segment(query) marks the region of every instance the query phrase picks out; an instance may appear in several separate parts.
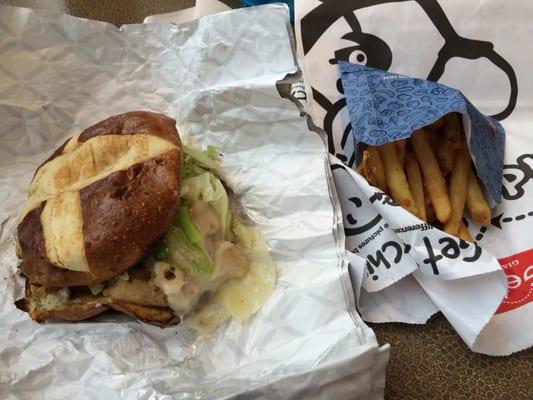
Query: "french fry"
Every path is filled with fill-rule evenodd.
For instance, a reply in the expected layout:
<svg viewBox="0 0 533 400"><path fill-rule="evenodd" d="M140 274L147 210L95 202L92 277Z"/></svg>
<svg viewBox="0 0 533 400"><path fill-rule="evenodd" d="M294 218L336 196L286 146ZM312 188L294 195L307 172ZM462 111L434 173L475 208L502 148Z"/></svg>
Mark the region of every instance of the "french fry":
<svg viewBox="0 0 533 400"><path fill-rule="evenodd" d="M473 243L475 242L468 229L462 221L461 220L459 227L458 236L459 238L468 242Z"/></svg>
<svg viewBox="0 0 533 400"><path fill-rule="evenodd" d="M397 155L396 147L394 143L386 143L378 148L385 170L385 174L388 186L390 190L392 198L400 205L413 214L417 215L417 208L404 172Z"/></svg>
<svg viewBox="0 0 533 400"><path fill-rule="evenodd" d="M437 220L436 217L435 212L431 203L431 200L427 191L427 189L425 185L424 186L424 192L425 202L426 222L427 222L431 224Z"/></svg>
<svg viewBox="0 0 533 400"><path fill-rule="evenodd" d="M459 118L457 114L453 113L454 114L447 114L444 118L444 124L442 129L437 152L437 156L441 170L444 176L448 175L453 168L456 151L461 147L461 127Z"/></svg>
<svg viewBox="0 0 533 400"><path fill-rule="evenodd" d="M436 131L440 129L444 124L444 118L440 118L428 126L426 127L431 131Z"/></svg>
<svg viewBox="0 0 533 400"><path fill-rule="evenodd" d="M445 223L450 219L451 213L451 205L445 181L434 153L431 148L426 129L419 129L412 134L410 141L412 147L418 159L423 175L425 184L437 217L439 221Z"/></svg>
<svg viewBox="0 0 533 400"><path fill-rule="evenodd" d="M438 221L435 213L435 211L431 203L432 202L430 202L426 204L426 218L428 223L433 224Z"/></svg>
<svg viewBox="0 0 533 400"><path fill-rule="evenodd" d="M406 139L401 139L403 140L395 141L394 143L396 147L397 152L400 163L403 167L405 164L406 142Z"/></svg>
<svg viewBox="0 0 533 400"><path fill-rule="evenodd" d="M449 185L449 192L452 208L452 213L450 218L444 227L444 231L457 237L464 212L465 205L466 201L471 159L466 144L463 144L455 158L454 166L450 176Z"/></svg>
<svg viewBox="0 0 533 400"><path fill-rule="evenodd" d="M406 176L418 210L417 217L422 220L426 221L426 204L424 192L424 188L420 168L415 156L412 152L408 151L406 154L405 165Z"/></svg>
<svg viewBox="0 0 533 400"><path fill-rule="evenodd" d="M474 220L483 225L489 225L491 221L491 211L489 206L484 196L476 176L471 167L469 174L466 203L467 208L471 215Z"/></svg>
<svg viewBox="0 0 533 400"><path fill-rule="evenodd" d="M438 152L439 147L440 135L440 131L432 132L430 131L428 135L429 140L431 147L435 154Z"/></svg>
<svg viewBox="0 0 533 400"><path fill-rule="evenodd" d="M356 171L357 172L362 175L368 180L368 179L364 173L365 166L367 157L368 157L367 150L363 151L362 159L361 163L357 166Z"/></svg>
<svg viewBox="0 0 533 400"><path fill-rule="evenodd" d="M379 152L376 147L369 146L365 151L363 155L364 161L364 175L369 182L370 183L384 191L386 191L387 187L387 183L384 166Z"/></svg>

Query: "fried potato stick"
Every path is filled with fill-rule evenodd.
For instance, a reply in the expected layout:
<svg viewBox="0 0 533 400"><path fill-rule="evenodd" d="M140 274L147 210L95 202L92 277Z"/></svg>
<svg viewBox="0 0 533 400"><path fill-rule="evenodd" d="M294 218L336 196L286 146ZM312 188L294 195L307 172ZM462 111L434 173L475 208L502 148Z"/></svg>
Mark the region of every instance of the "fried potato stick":
<svg viewBox="0 0 533 400"><path fill-rule="evenodd" d="M411 146L416 155L423 174L425 184L438 220L445 224L450 219L451 213L451 205L445 181L434 153L430 145L428 138L428 132L424 129L419 129L413 133L410 139Z"/></svg>
<svg viewBox="0 0 533 400"><path fill-rule="evenodd" d="M428 193L426 186L424 185L425 208L426 216L426 222L430 223L431 224L437 221L436 215L433 207L431 203L431 200Z"/></svg>
<svg viewBox="0 0 533 400"><path fill-rule="evenodd" d="M471 215L474 220L483 225L489 225L491 220L491 211L489 206L485 198L476 176L471 167L469 174L466 203L467 208Z"/></svg>
<svg viewBox="0 0 533 400"><path fill-rule="evenodd" d="M364 152L363 155L364 164L363 167L363 174L370 183L384 191L386 191L387 187L387 183L384 166L380 154L376 147L369 146Z"/></svg>
<svg viewBox="0 0 533 400"><path fill-rule="evenodd" d="M444 231L457 237L463 216L466 201L471 159L466 144L463 144L460 149L456 157L449 181L449 193L452 209L451 217L445 225L444 227Z"/></svg>
<svg viewBox="0 0 533 400"><path fill-rule="evenodd" d="M378 148L385 170L385 174L388 186L390 190L392 198L400 205L413 214L417 215L417 208L403 169L398 158L395 143L386 143Z"/></svg>
<svg viewBox="0 0 533 400"><path fill-rule="evenodd" d="M441 130L439 130L434 132L430 131L429 130L428 136L431 147L435 154L436 154L439 148L439 144L440 140Z"/></svg>
<svg viewBox="0 0 533 400"><path fill-rule="evenodd" d="M367 178L364 172L366 161L367 156L368 156L366 151L367 150L363 151L362 159L361 163L357 166L356 171L357 172L362 175L368 180L368 176Z"/></svg>
<svg viewBox="0 0 533 400"><path fill-rule="evenodd" d="M459 117L456 113L448 114L444 117L444 123L439 141L439 145L437 151L437 156L441 170L444 176L447 176L453 169L456 152L461 147L461 129Z"/></svg>
<svg viewBox="0 0 533 400"><path fill-rule="evenodd" d="M471 243L474 243L474 240L465 224L461 221L459 226L458 237L461 239Z"/></svg>
<svg viewBox="0 0 533 400"><path fill-rule="evenodd" d="M418 162L414 153L410 151L406 152L405 166L406 176L418 210L417 216L422 220L426 221L426 203L423 183L422 176Z"/></svg>
<svg viewBox="0 0 533 400"><path fill-rule="evenodd" d="M426 214L427 222L431 224L433 224L436 222L438 222L437 219L435 211L431 203L432 202L430 202L426 204Z"/></svg>
<svg viewBox="0 0 533 400"><path fill-rule="evenodd" d="M426 127L431 131L436 131L440 129L444 124L444 119L442 116L441 118L437 120L428 126Z"/></svg>
<svg viewBox="0 0 533 400"><path fill-rule="evenodd" d="M396 147L397 152L400 163L403 167L405 164L406 142L406 139L401 139L403 140L395 141L394 143Z"/></svg>

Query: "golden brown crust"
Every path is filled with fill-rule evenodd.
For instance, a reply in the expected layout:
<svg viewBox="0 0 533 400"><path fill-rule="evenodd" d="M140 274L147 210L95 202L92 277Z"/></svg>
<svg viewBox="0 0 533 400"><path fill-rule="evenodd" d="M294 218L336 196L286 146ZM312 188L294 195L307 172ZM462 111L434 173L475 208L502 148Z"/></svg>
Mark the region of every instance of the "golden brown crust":
<svg viewBox="0 0 533 400"><path fill-rule="evenodd" d="M98 315L110 309L110 308L146 322L158 325L168 325L179 320L168 306L157 306L146 304L137 304L108 297L102 294L94 296L86 287L78 287L70 288L70 294L68 298L61 297L60 290L27 284L25 290L26 297L16 303L18 308L27 312L34 321L41 322L52 320L81 321ZM56 300L51 307L50 301L45 298L50 295Z"/></svg>
<svg viewBox="0 0 533 400"><path fill-rule="evenodd" d="M44 243L42 227L40 220L43 204L27 214L18 226L18 241L23 259L20 266L21 272L28 277L30 284L34 284L52 287L69 286L64 283L69 281L73 285L87 285L92 282L93 276L87 273L68 270L54 267L46 257L46 252L44 248Z"/></svg>
<svg viewBox="0 0 533 400"><path fill-rule="evenodd" d="M163 294L140 277L146 275L140 268L134 276L140 275L130 282L118 282L100 295L92 295L87 286L109 280L131 267L144 257L151 247L169 228L179 203L181 170L183 159L180 140L176 130L174 120L163 115L143 111L116 115L86 129L77 139L68 140L49 157L37 170L51 161L93 138L106 135L149 135L155 136L176 146L145 159L108 173L105 177L88 182L79 191L79 206L81 210L83 243L79 252L84 251L88 269L77 271L58 267L50 261L55 255L46 251L49 244L47 232L42 225L47 202L46 198L27 212L18 227L17 235L22 257L21 270L27 277L26 298L16 303L18 307L27 311L33 319L40 322L52 319L75 321L90 318L112 308L151 323L163 325L176 321L176 316L168 306ZM65 170L73 173L66 177L71 180L78 176L75 163L70 162ZM105 147L98 147L99 152L114 157ZM69 286L69 297L59 289Z"/></svg>
<svg viewBox="0 0 533 400"><path fill-rule="evenodd" d="M54 159L58 156L62 154L65 147L71 138L67 138L63 144L59 147L44 161L37 167L34 174L32 180L35 176L35 175L43 165Z"/></svg>
<svg viewBox="0 0 533 400"><path fill-rule="evenodd" d="M163 292L149 280L131 279L126 281L126 280L117 279L115 283L105 289L103 294L112 301L124 302L147 306L168 307L168 303Z"/></svg>
<svg viewBox="0 0 533 400"><path fill-rule="evenodd" d="M55 320L78 321L94 317L108 310L108 300L102 296L94 296L85 288L77 288L71 292L68 299L63 299L57 291L38 286L27 284L25 289L26 297L16 303L17 307L29 313L30 317L37 322L43 322L49 320ZM47 295L59 299L56 307L44 307L43 300Z"/></svg>
<svg viewBox="0 0 533 400"><path fill-rule="evenodd" d="M86 286L111 279L129 268L140 260L157 240L168 230L179 203L182 156L181 145L174 120L163 115L147 112L133 112L112 117L88 128L77 138L81 143L97 136L112 134L124 135L147 134L163 138L179 147L142 162L130 166L124 170L112 173L106 177L88 185L80 190L80 202L83 221L83 247L87 263L88 272L55 267L47 257L40 216L47 201L42 202L40 206L28 212L18 227L18 239L22 257L21 270L28 278L30 283L50 287ZM46 162L58 157L64 148L64 143Z"/></svg>
<svg viewBox="0 0 533 400"><path fill-rule="evenodd" d="M41 312L34 310L30 315L32 319L38 322L43 322L49 320L78 321L89 319L101 314L109 309L109 306L96 302L89 302L85 303L73 303L61 309L48 311L49 312Z"/></svg>
<svg viewBox="0 0 533 400"><path fill-rule="evenodd" d="M178 206L180 191L179 182L180 160L180 152L176 150L131 167L127 170L118 172L88 186L80 191L83 220L83 233L85 241L85 249L88 265L98 281L109 279L108 274L116 276L141 260L150 248L169 228ZM99 271L105 271L105 277L99 277Z"/></svg>
<svg viewBox="0 0 533 400"><path fill-rule="evenodd" d="M111 134L120 135L128 135L140 133L147 133L167 140L175 144L181 148L181 143L175 127L175 120L162 114L144 111L134 111L110 117L88 128L82 132L78 138L78 142L83 142L88 140L93 137Z"/></svg>
<svg viewBox="0 0 533 400"><path fill-rule="evenodd" d="M41 285L49 287L60 287L77 286L90 285L94 283L94 278L91 274L83 272L73 271L56 267L48 262L41 256L27 256L25 255L20 267L21 272L28 278L30 284ZM113 277L112 274L109 279Z"/></svg>
<svg viewBox="0 0 533 400"><path fill-rule="evenodd" d="M137 305L135 304L117 301L110 302L110 307L116 310L127 314L138 319L152 324L161 325L166 325L180 321L169 307L158 307Z"/></svg>

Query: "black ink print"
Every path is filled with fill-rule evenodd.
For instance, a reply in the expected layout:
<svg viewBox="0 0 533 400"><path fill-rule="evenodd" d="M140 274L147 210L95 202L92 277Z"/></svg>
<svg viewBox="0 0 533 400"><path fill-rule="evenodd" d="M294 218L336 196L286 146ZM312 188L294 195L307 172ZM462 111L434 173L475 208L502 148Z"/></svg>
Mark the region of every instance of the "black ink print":
<svg viewBox="0 0 533 400"><path fill-rule="evenodd" d="M301 21L301 32L304 55L308 53L325 32L339 19L344 19L350 27L351 31L347 32L341 39L351 41L355 44L339 49L332 49L332 58L328 61L334 65L340 60L347 61L385 70L390 68L394 56L388 44L379 37L363 32L355 11L383 4L413 1L417 3L431 20L444 39L444 45L440 48L436 59L427 77L428 80L437 81L443 76L447 63L453 58L460 58L474 60L485 58L506 74L510 85L510 94L506 104L501 111L492 116L499 120L503 120L511 114L516 105L518 90L516 75L512 67L495 49L491 42L471 39L460 36L453 27L444 11L437 0L323 0L321 4L307 14ZM355 154L345 155L344 150L351 131L350 123L346 125L341 137L340 148L336 150L333 139L333 124L338 114L347 105L344 99L332 102L315 88L312 88L313 98L327 112L322 125L329 136L328 144L329 150L349 166L353 166L355 159ZM343 94L342 86L339 78L337 85L339 93Z"/></svg>
<svg viewBox="0 0 533 400"><path fill-rule="evenodd" d="M503 170L502 197L508 201L513 201L522 198L525 194L525 187L533 178L533 154L523 154L516 159L516 164L505 164ZM498 214L491 219L491 225L500 230L504 224L523 221L533 217L533 211L519 213L510 216L503 213ZM482 240L487 231L487 227L481 227L478 234L475 235L475 240L478 242Z"/></svg>
<svg viewBox="0 0 533 400"><path fill-rule="evenodd" d="M349 203L351 203L355 209L352 213L351 211L343 208L343 213L346 217L346 222L344 229L346 236L355 236L371 230L382 220L382 216L379 214L368 221L362 222L359 218L367 216L359 210L363 204L361 199L355 196L348 199ZM331 165L332 170L341 170L347 173L344 166L338 165Z"/></svg>
<svg viewBox="0 0 533 400"><path fill-rule="evenodd" d="M368 199L373 203L377 201L384 205L396 206L400 205L394 201L391 197L386 194L382 192L376 192Z"/></svg>
<svg viewBox="0 0 533 400"><path fill-rule="evenodd" d="M508 164L504 165L503 174L503 182L502 194L505 200L516 200L520 198L524 195L524 185L533 179L533 154L524 154L517 158L517 164Z"/></svg>
<svg viewBox="0 0 533 400"><path fill-rule="evenodd" d="M475 243L473 245L463 240L458 240L453 238L445 237L438 239L438 246L435 246L431 241L429 237L423 237L423 241L428 255L427 258L423 259L423 263L431 266L433 272L436 276L440 273L438 263L445 258L448 259L456 259L462 257L462 261L470 263L475 262L482 256L482 248ZM472 254L466 254L461 250L466 250L470 248L474 249Z"/></svg>
<svg viewBox="0 0 533 400"><path fill-rule="evenodd" d="M435 254L434 250L433 252L433 247L428 237L424 237L423 240L425 246L428 254L428 257L422 261L425 264L429 264L432 268L433 273L436 275L439 275L438 262L443 259L442 255Z"/></svg>

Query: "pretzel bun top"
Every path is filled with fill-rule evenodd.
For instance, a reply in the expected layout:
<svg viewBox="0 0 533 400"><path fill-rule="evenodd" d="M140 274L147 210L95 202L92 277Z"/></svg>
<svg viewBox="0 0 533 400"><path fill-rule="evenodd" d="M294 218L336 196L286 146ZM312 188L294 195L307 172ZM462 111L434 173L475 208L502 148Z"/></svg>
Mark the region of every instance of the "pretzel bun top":
<svg viewBox="0 0 533 400"><path fill-rule="evenodd" d="M69 139L38 167L28 189L28 198L20 219L17 231L19 254L22 259L21 269L31 283L49 287L84 286L104 281L115 277L141 260L160 237L168 230L179 203L183 157L181 143L173 119L157 113L137 111L111 117L90 127L77 136Z"/></svg>

